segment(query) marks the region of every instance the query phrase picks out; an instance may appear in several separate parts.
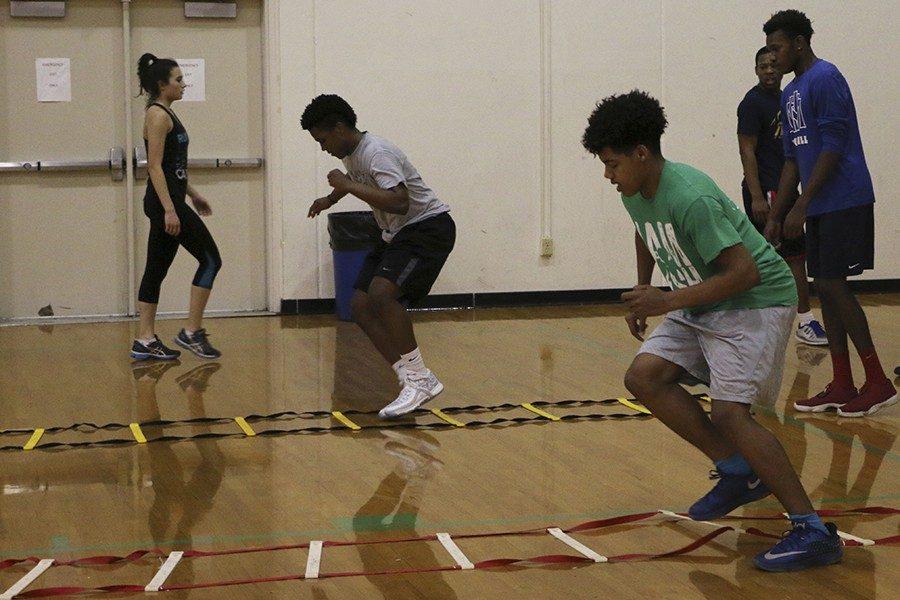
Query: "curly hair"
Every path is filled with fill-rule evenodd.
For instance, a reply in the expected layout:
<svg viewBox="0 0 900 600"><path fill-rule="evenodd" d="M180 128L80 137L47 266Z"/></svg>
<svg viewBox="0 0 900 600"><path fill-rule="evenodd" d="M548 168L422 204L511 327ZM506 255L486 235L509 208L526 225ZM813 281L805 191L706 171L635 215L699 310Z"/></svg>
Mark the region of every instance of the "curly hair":
<svg viewBox="0 0 900 600"><path fill-rule="evenodd" d="M340 96L332 94L322 94L313 99L306 107L301 118L301 129L308 131L314 127L333 129L339 121L352 128L356 128L357 117L352 107Z"/></svg>
<svg viewBox="0 0 900 600"><path fill-rule="evenodd" d="M772 15L770 19L763 25L763 31L767 36L779 30L784 32L788 37L792 39L798 36L804 36L808 45L814 32L810 20L803 12L793 9L789 9L780 11Z"/></svg>
<svg viewBox="0 0 900 600"><path fill-rule="evenodd" d="M629 152L639 145L644 145L655 153L660 155L660 139L668 123L663 108L657 100L645 92L638 90L633 90L625 94L608 96L599 102L588 120L588 124L581 141L586 150L597 156L606 146L616 152Z"/></svg>

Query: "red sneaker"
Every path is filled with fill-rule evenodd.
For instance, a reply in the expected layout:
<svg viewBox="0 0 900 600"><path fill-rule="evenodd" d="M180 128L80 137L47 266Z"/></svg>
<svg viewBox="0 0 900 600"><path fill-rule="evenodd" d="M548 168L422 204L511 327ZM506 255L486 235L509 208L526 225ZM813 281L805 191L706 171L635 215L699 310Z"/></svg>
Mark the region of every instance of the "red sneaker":
<svg viewBox="0 0 900 600"><path fill-rule="evenodd" d="M794 408L799 411L806 412L823 412L832 409L837 409L846 404L857 397L858 393L855 387L839 388L835 387L832 382L827 385L824 391L811 398L799 401L794 403Z"/></svg>
<svg viewBox="0 0 900 600"><path fill-rule="evenodd" d="M889 380L885 379L881 382L870 385L868 381L863 385L858 396L837 409L838 415L846 417L859 417L873 414L881 409L897 403L898 399L897 391L894 386Z"/></svg>

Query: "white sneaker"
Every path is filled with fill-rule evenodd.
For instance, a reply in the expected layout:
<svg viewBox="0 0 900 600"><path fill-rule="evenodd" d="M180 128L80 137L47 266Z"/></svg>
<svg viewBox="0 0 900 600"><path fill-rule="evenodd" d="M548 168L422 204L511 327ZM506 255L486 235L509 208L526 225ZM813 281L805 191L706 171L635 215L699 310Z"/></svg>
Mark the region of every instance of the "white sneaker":
<svg viewBox="0 0 900 600"><path fill-rule="evenodd" d="M445 387L429 369L424 377L416 378L408 377L400 394L397 399L379 411L379 416L386 419L393 418L412 412L441 393Z"/></svg>
<svg viewBox="0 0 900 600"><path fill-rule="evenodd" d="M383 429L378 432L387 439L386 444L393 442L409 447L422 454L436 455L440 451L441 447L435 438L423 432L413 432L408 430L392 429Z"/></svg>
<svg viewBox="0 0 900 600"><path fill-rule="evenodd" d="M795 335L798 340L803 343L815 346L827 346L828 342L825 330L817 320L813 320L808 323L798 326Z"/></svg>
<svg viewBox="0 0 900 600"><path fill-rule="evenodd" d="M398 462L397 469L399 474L408 479L413 478L427 479L444 465L435 455L440 448L435 439L425 434L423 438L410 432L402 432L398 430L389 430L385 429L380 432L388 438L384 446L385 453L396 458ZM415 432L421 434L424 432Z"/></svg>
<svg viewBox="0 0 900 600"><path fill-rule="evenodd" d="M397 374L399 387L404 388L407 376L407 373L405 368L401 366Z"/></svg>

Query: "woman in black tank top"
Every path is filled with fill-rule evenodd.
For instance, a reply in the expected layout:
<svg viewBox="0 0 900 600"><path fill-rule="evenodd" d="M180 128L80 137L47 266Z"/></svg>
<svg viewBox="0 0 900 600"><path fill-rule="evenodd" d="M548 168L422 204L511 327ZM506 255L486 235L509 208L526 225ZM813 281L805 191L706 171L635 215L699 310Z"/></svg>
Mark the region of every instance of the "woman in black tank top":
<svg viewBox="0 0 900 600"><path fill-rule="evenodd" d="M139 292L140 331L132 346L131 357L139 359L176 359L181 353L165 346L155 333L155 320L161 284L180 246L184 246L199 262L191 289L188 326L177 334L175 342L203 358L217 358L221 355L209 342L202 320L213 282L221 266L219 251L210 233L198 215L208 216L212 212L209 204L188 182L188 133L170 107L173 102L181 99L185 86L180 68L173 59L159 59L151 54L143 54L138 64L141 92L149 95L143 133L147 153L149 179L144 199L144 212L150 221L147 251L147 261ZM185 201L189 196L197 212L191 209Z"/></svg>

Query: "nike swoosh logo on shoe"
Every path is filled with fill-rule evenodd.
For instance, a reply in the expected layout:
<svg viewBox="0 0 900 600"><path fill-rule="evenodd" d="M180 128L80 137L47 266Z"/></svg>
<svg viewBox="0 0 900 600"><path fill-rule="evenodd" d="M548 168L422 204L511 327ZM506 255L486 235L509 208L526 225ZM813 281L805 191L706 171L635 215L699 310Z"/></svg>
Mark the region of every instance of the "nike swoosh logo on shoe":
<svg viewBox="0 0 900 600"><path fill-rule="evenodd" d="M793 551L787 552L774 554L770 552L765 553L764 557L768 560L772 560L789 556L801 554L805 554L807 551Z"/></svg>
<svg viewBox="0 0 900 600"><path fill-rule="evenodd" d="M756 481L751 483L749 481L747 484L748 489L752 490L757 488L760 484L762 480L758 479Z"/></svg>

